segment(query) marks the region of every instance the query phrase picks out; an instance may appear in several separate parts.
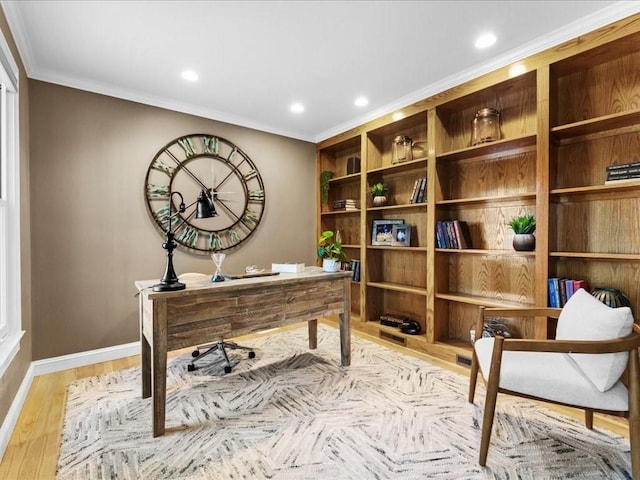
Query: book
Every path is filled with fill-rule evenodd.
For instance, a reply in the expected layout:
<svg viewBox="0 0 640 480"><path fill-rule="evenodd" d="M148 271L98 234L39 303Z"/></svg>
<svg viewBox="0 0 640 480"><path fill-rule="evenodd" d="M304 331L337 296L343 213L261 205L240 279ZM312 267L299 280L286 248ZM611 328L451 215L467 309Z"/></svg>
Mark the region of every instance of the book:
<svg viewBox="0 0 640 480"><path fill-rule="evenodd" d="M445 234L445 238L446 248L453 249L457 248L454 242L455 242L454 237L452 231L452 222L450 221L446 221L443 223Z"/></svg>
<svg viewBox="0 0 640 480"><path fill-rule="evenodd" d="M272 263L272 269L271 267L272 272L285 273L302 273L305 268L305 263Z"/></svg>
<svg viewBox="0 0 640 480"><path fill-rule="evenodd" d="M607 172L636 167L640 167L640 162L632 162L628 163L615 165L610 165L606 166L606 170Z"/></svg>
<svg viewBox="0 0 640 480"><path fill-rule="evenodd" d="M634 168L623 169L611 171L607 172L607 178L609 179L632 175L637 174L635 175L640 174L640 167L632 167Z"/></svg>
<svg viewBox="0 0 640 480"><path fill-rule="evenodd" d="M453 223L456 236L458 243L458 248L465 249L472 248L472 245L470 231L468 225L465 221L455 220L454 219Z"/></svg>
<svg viewBox="0 0 640 480"><path fill-rule="evenodd" d="M568 301L574 293L573 280L571 279L566 279L564 281L565 283L566 297Z"/></svg>
<svg viewBox="0 0 640 480"><path fill-rule="evenodd" d="M416 198L419 185L421 181L421 179L419 178L414 181L414 183L412 193L410 199L410 203L416 203Z"/></svg>
<svg viewBox="0 0 640 480"><path fill-rule="evenodd" d="M562 307L566 304L567 299L566 290L566 280L568 279L561 278L558 280L559 302L559 306Z"/></svg>
<svg viewBox="0 0 640 480"><path fill-rule="evenodd" d="M436 243L439 249L440 248L446 248L446 243L445 239L444 232L443 222L439 220L436 223Z"/></svg>
<svg viewBox="0 0 640 480"><path fill-rule="evenodd" d="M352 277L351 276L352 281L357 282L361 281L360 280L360 260L355 260L355 259L351 261Z"/></svg>
<svg viewBox="0 0 640 480"><path fill-rule="evenodd" d="M588 292L589 288L588 283L584 280L573 280L573 289L574 293L580 289L581 288Z"/></svg>
<svg viewBox="0 0 640 480"><path fill-rule="evenodd" d="M419 189L416 200L416 203L422 203L425 201L425 197L427 180L426 178L422 178L420 184Z"/></svg>
<svg viewBox="0 0 640 480"><path fill-rule="evenodd" d="M548 288L549 306L557 308L560 307L559 286L559 278L555 277L550 277L552 278L548 278Z"/></svg>
<svg viewBox="0 0 640 480"><path fill-rule="evenodd" d="M640 182L640 176L634 176L636 177L631 177L625 178L623 177L605 181L605 184L608 185L614 184L633 183Z"/></svg>

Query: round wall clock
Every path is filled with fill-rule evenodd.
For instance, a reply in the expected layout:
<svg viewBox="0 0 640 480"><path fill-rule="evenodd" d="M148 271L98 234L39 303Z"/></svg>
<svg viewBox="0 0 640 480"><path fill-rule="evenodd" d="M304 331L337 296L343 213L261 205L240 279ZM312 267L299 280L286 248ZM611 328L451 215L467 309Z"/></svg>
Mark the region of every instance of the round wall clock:
<svg viewBox="0 0 640 480"><path fill-rule="evenodd" d="M166 235L171 217L171 231L175 233L174 239L178 247L194 253L205 254L230 249L239 245L253 235L261 220L265 205L265 195L263 181L257 168L248 155L227 139L207 134L191 134L177 138L161 148L150 163L145 179L145 197L147 208L155 224L162 233ZM206 196L209 204L213 206L213 218L198 218L198 197ZM183 206L178 200L184 199Z"/></svg>

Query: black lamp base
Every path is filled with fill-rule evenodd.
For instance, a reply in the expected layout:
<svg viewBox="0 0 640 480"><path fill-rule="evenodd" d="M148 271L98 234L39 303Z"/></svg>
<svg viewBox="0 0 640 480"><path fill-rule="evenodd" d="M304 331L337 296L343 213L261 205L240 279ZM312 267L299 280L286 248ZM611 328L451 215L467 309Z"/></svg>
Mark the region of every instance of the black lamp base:
<svg viewBox="0 0 640 480"><path fill-rule="evenodd" d="M175 291L182 290L186 288L186 284L179 282L162 282L151 287L154 292L162 292Z"/></svg>

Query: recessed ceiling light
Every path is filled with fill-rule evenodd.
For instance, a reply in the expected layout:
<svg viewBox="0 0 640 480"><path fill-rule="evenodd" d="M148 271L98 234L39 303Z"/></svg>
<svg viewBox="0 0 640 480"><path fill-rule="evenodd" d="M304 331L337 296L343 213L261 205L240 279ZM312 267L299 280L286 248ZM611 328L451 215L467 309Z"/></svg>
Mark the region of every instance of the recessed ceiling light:
<svg viewBox="0 0 640 480"><path fill-rule="evenodd" d="M509 76L511 77L515 77L525 73L526 69L524 65L522 64L516 64L512 66L511 66L509 70Z"/></svg>
<svg viewBox="0 0 640 480"><path fill-rule="evenodd" d="M304 111L304 106L300 103L293 103L290 108L291 112L296 113L300 113Z"/></svg>
<svg viewBox="0 0 640 480"><path fill-rule="evenodd" d="M392 114L392 120L396 121L400 120L404 118L404 114L401 112L396 112Z"/></svg>
<svg viewBox="0 0 640 480"><path fill-rule="evenodd" d="M197 73L191 70L185 70L187 71L183 71L181 75L183 79L187 80L188 81L197 81L199 77Z"/></svg>
<svg viewBox="0 0 640 480"><path fill-rule="evenodd" d="M362 96L361 96L357 98L356 99L354 103L356 106L361 107L365 106L369 103L367 98Z"/></svg>
<svg viewBox="0 0 640 480"><path fill-rule="evenodd" d="M476 39L475 46L476 48L481 49L489 47L493 45L497 40L496 36L492 33L483 33Z"/></svg>

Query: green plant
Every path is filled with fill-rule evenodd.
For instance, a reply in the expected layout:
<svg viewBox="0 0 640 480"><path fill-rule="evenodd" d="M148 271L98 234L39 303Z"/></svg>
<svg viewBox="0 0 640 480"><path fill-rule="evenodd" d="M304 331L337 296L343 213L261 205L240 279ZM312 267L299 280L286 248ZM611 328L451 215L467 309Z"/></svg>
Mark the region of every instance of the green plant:
<svg viewBox="0 0 640 480"><path fill-rule="evenodd" d="M388 190L386 186L382 183L378 182L369 187L369 190L371 194L375 197L376 196L384 196Z"/></svg>
<svg viewBox="0 0 640 480"><path fill-rule="evenodd" d="M346 255L342 249L342 244L334 240L334 231L324 231L321 235L318 240L317 256L322 259L327 258L342 261L346 258Z"/></svg>
<svg viewBox="0 0 640 480"><path fill-rule="evenodd" d="M536 228L536 223L535 219L533 215L521 215L514 218L508 222L509 227L513 229L514 233L519 234L533 234Z"/></svg>
<svg viewBox="0 0 640 480"><path fill-rule="evenodd" d="M328 199L329 185L329 180L335 176L335 173L331 171L323 171L320 176L321 196L321 200L324 204Z"/></svg>

